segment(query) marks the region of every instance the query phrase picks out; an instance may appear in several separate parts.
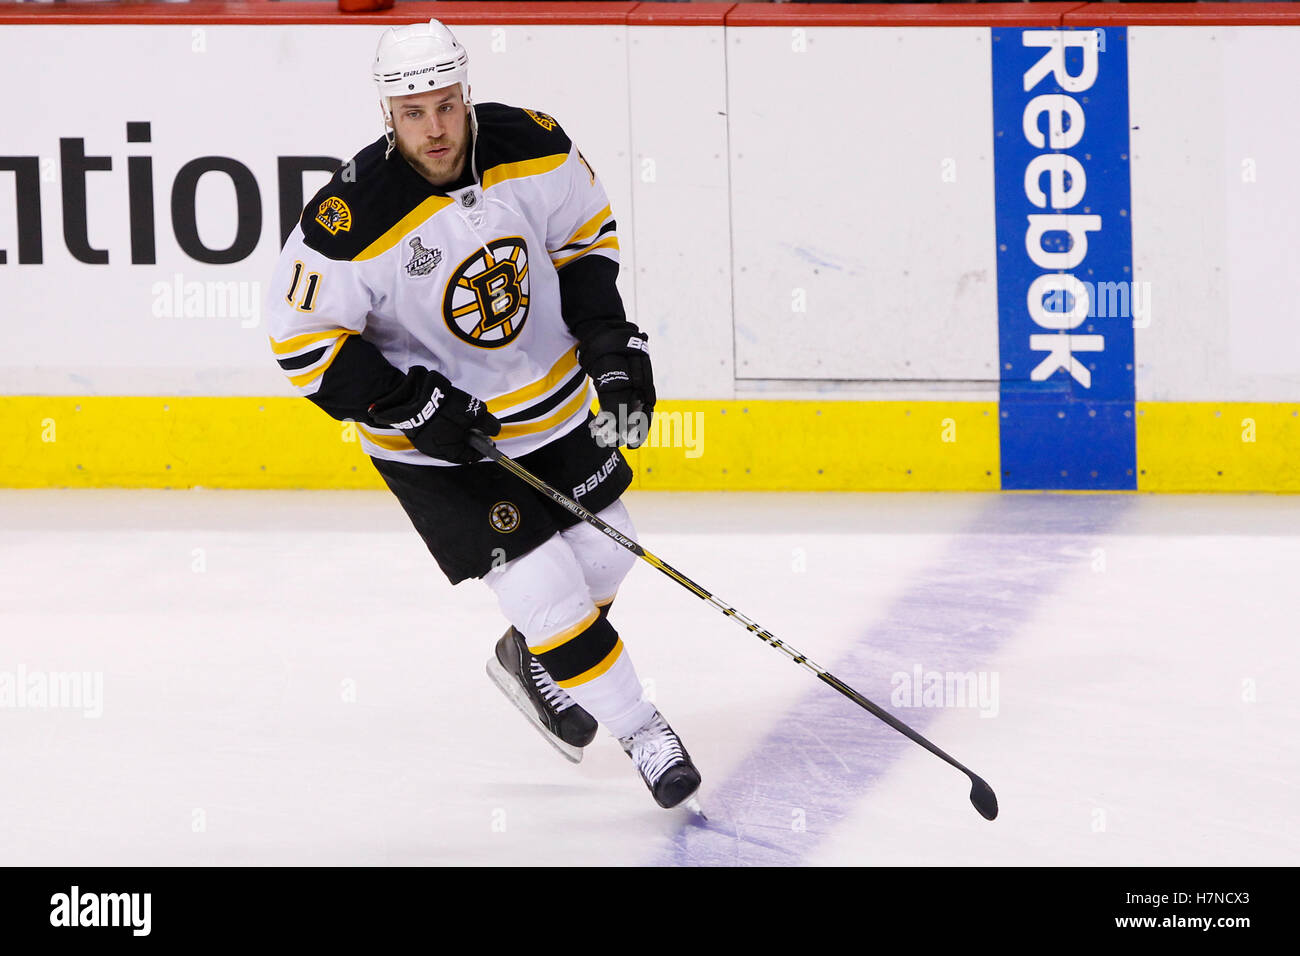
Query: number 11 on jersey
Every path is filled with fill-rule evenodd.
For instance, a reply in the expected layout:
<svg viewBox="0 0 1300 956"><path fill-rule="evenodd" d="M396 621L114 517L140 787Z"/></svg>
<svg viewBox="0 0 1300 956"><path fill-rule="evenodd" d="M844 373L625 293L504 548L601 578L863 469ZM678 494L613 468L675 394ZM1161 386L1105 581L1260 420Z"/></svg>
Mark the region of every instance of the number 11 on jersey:
<svg viewBox="0 0 1300 956"><path fill-rule="evenodd" d="M316 272L307 272L304 291L301 303L295 304L297 292L304 273L304 265L301 261L295 260L290 288L285 297L287 302L294 305L297 310L303 312L309 312L313 309L321 281L321 275Z"/></svg>

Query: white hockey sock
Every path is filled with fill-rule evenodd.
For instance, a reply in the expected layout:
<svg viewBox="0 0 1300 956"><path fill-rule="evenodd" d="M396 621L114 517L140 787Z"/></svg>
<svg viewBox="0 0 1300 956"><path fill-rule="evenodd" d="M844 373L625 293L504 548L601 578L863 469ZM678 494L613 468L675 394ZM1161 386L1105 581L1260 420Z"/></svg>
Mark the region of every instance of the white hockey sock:
<svg viewBox="0 0 1300 956"><path fill-rule="evenodd" d="M613 665L602 674L581 684L564 688L574 700L616 737L626 736L641 728L655 714L656 706L647 699L627 650L623 647Z"/></svg>
<svg viewBox="0 0 1300 956"><path fill-rule="evenodd" d="M539 547L489 572L485 577L508 620L517 628L552 677L574 700L615 736L625 736L640 728L653 714L656 708L646 698L627 651L610 624L598 616L582 568L567 541L557 534Z"/></svg>

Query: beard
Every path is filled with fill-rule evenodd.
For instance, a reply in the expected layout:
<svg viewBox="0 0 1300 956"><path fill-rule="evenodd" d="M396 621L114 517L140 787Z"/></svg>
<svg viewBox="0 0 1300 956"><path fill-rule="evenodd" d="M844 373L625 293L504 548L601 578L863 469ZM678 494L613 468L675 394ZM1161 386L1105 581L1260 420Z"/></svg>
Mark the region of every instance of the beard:
<svg viewBox="0 0 1300 956"><path fill-rule="evenodd" d="M413 145L397 139L397 148L401 156L427 180L434 186L441 187L448 185L461 177L467 155L468 131L464 135L459 141L449 141L441 143L425 140ZM429 157L424 151L432 147L444 145L450 147L449 151L440 158Z"/></svg>

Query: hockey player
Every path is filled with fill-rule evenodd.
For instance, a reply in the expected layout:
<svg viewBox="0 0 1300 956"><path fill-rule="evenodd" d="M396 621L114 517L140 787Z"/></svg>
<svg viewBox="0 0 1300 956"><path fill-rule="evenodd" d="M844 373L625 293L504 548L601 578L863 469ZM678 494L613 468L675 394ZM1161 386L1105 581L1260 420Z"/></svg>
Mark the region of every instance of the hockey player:
<svg viewBox="0 0 1300 956"><path fill-rule="evenodd" d="M384 31L372 66L385 122L385 135L362 150L309 202L282 252L271 286L269 314L272 350L292 385L335 418L356 421L361 443L451 583L482 577L510 625L488 663L488 674L555 747L576 763L602 723L620 742L660 806L675 807L696 792L700 777L681 741L647 697L608 612L634 556L474 451L465 440L471 428L494 438L502 450L629 537L634 529L620 497L632 474L617 445L639 446L656 400L646 337L627 319L616 287L618 246L614 216L597 174L554 119L542 112L471 100L466 52L445 25L435 20ZM593 385L603 412L612 412L614 441L599 440L590 411Z"/></svg>

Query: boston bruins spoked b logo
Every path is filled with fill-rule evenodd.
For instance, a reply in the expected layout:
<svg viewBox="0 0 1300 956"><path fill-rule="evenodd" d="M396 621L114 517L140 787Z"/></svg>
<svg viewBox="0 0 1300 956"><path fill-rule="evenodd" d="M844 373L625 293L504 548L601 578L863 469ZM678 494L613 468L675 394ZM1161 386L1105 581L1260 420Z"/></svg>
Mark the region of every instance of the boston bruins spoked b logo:
<svg viewBox="0 0 1300 956"><path fill-rule="evenodd" d="M518 528L521 521L521 517L517 506L508 501L502 501L495 504L490 511L489 520L492 527L499 533L507 534L512 532Z"/></svg>
<svg viewBox="0 0 1300 956"><path fill-rule="evenodd" d="M482 348L498 348L508 344L518 336L526 320L529 302L528 255L524 238L515 236L499 238L479 249L458 266L447 284L443 308L446 325L461 340Z"/></svg>

